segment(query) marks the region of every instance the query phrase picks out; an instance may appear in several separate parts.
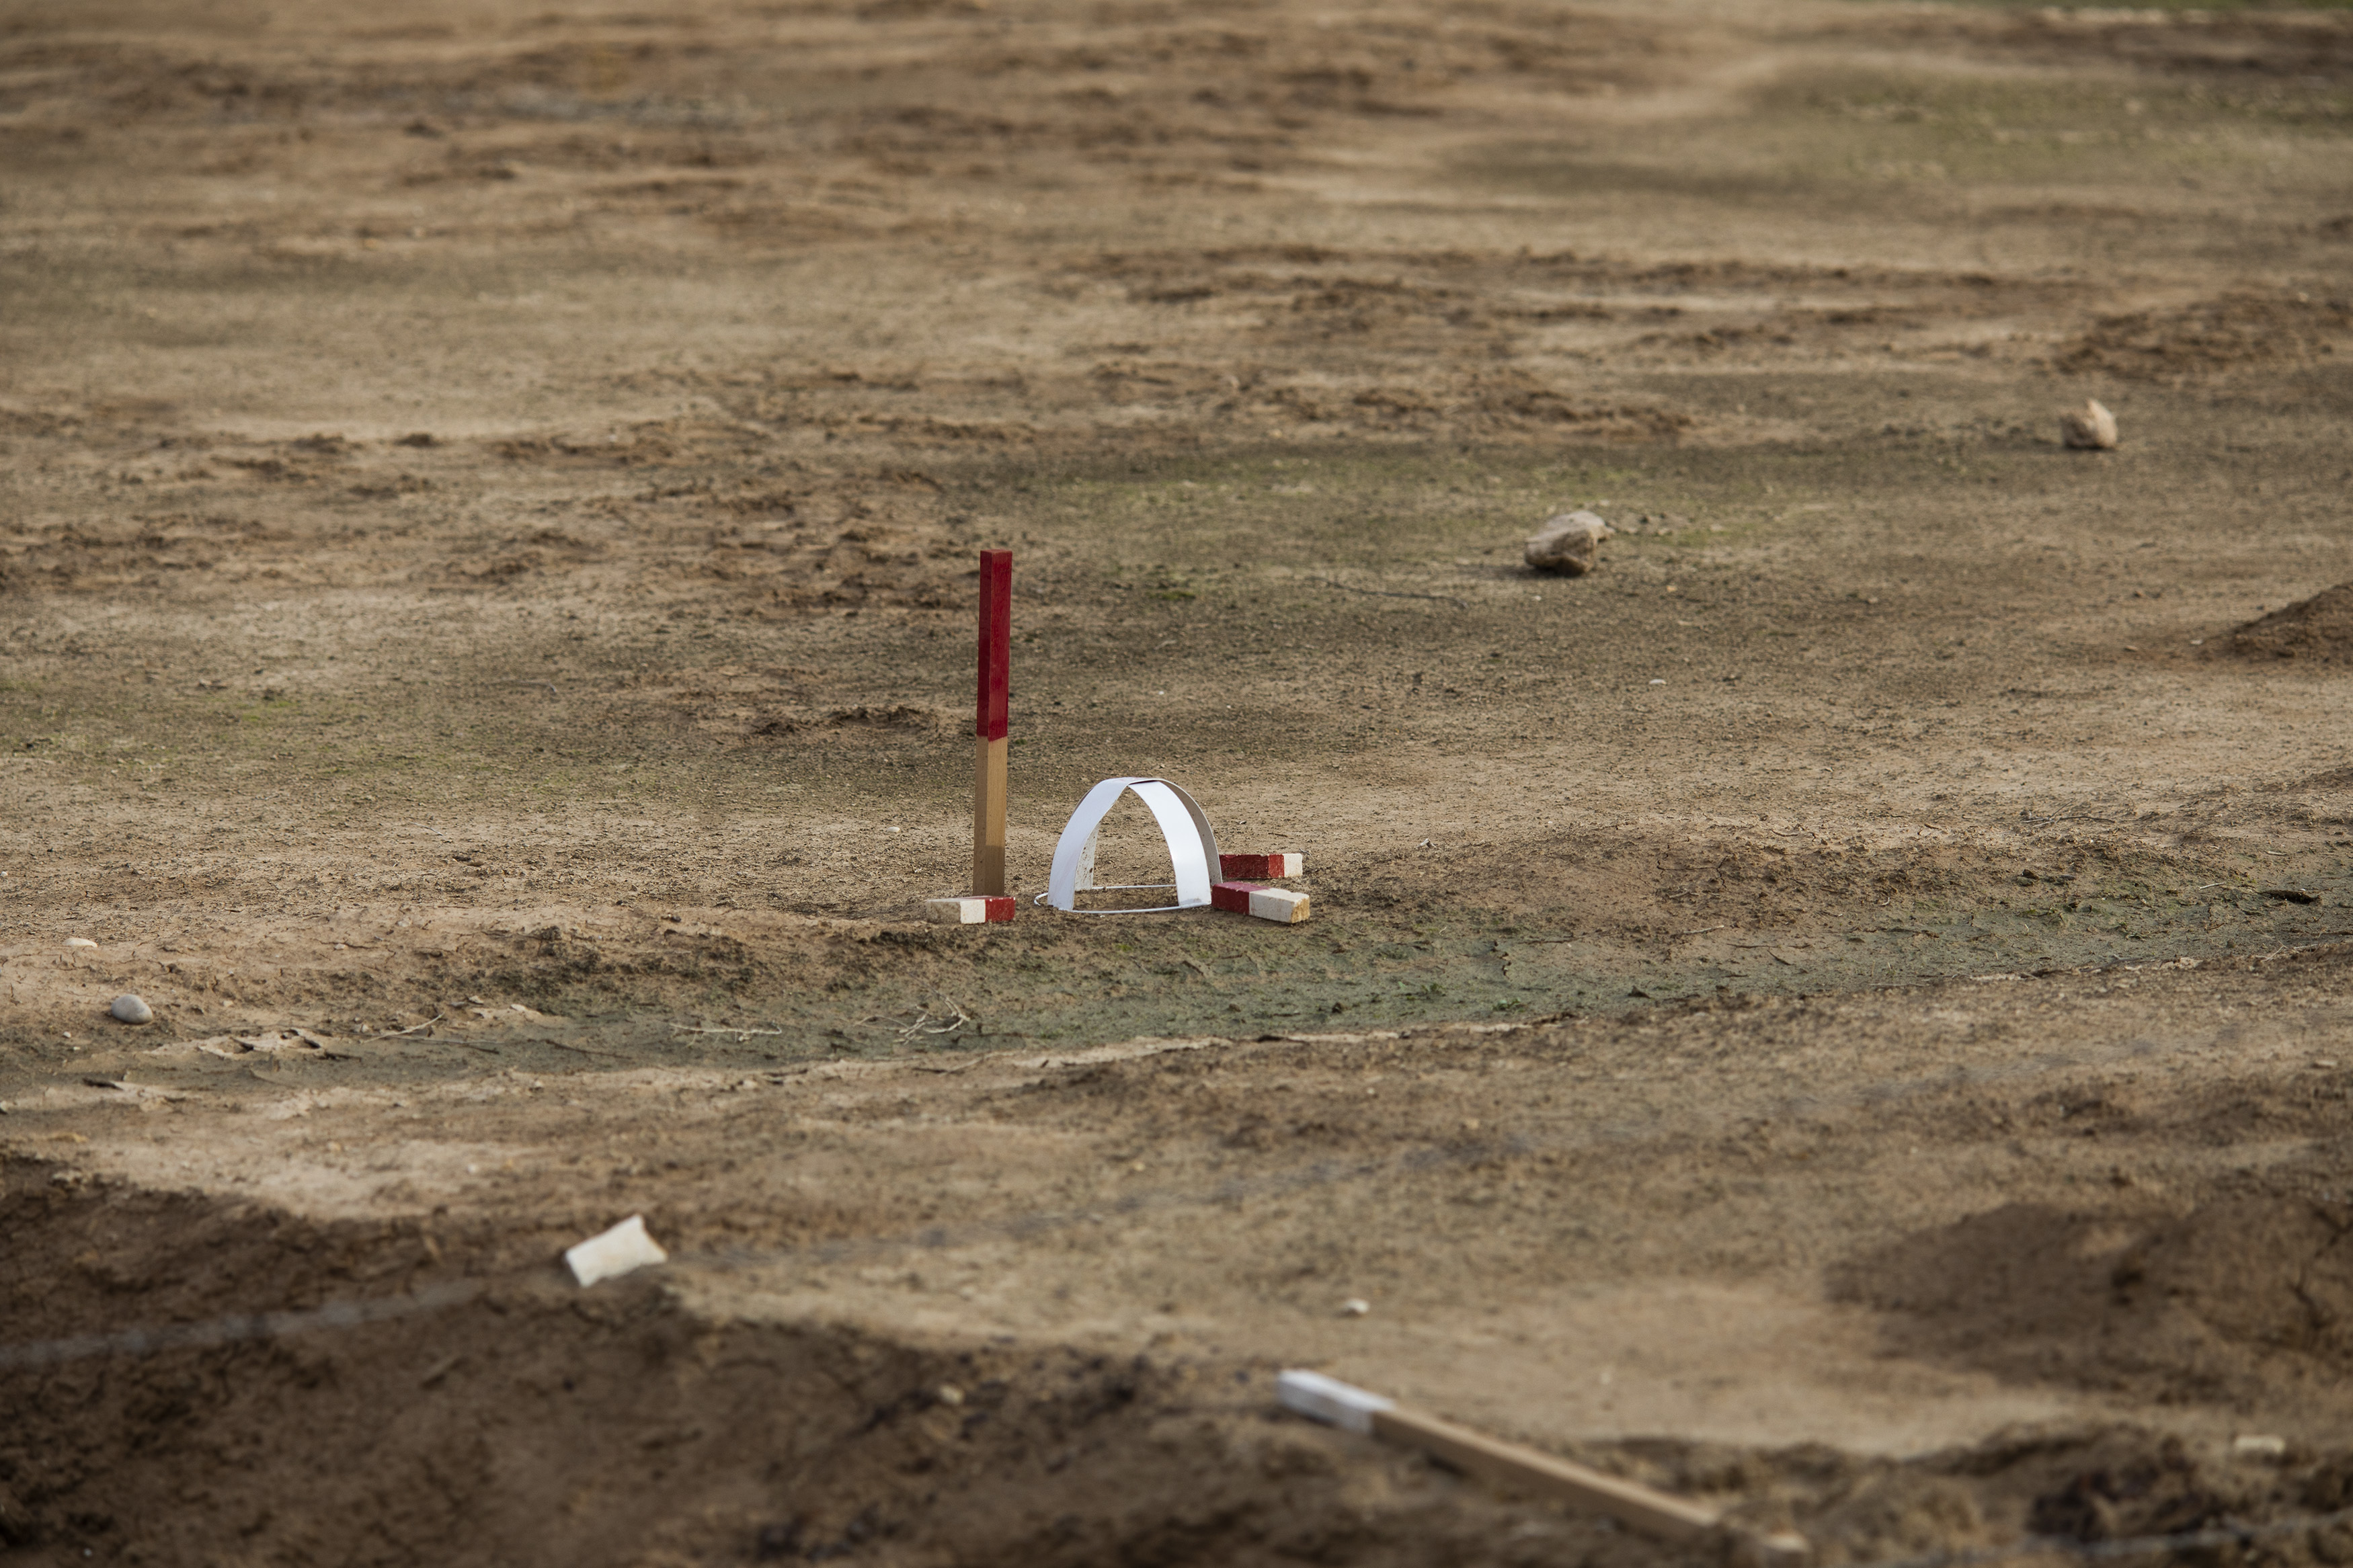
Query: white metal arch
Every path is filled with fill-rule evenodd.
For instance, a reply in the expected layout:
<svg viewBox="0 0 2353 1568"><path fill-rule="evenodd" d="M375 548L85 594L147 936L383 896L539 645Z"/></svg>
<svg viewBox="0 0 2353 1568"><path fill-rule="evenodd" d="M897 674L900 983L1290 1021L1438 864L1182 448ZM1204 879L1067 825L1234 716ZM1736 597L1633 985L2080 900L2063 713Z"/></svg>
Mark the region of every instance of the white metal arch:
<svg viewBox="0 0 2353 1568"><path fill-rule="evenodd" d="M1213 828L1198 803L1182 787L1160 777L1129 776L1103 780L1090 790L1064 828L1056 847L1045 902L1062 911L1100 914L1155 912L1205 906L1210 901L1210 884L1218 879L1219 855ZM1151 811L1168 847L1176 879L1173 884L1117 885L1117 890L1170 888L1176 893L1176 904L1116 910L1077 910L1075 893L1095 888L1093 871L1102 823L1124 793L1133 792Z"/></svg>

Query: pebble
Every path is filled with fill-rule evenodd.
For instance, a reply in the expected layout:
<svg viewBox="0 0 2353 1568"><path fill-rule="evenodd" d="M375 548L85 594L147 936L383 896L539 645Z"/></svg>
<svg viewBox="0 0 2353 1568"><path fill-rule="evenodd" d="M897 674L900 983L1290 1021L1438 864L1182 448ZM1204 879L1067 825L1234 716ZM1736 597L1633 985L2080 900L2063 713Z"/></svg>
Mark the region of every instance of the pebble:
<svg viewBox="0 0 2353 1568"><path fill-rule="evenodd" d="M1615 531L1602 518L1589 511L1579 510L1557 515L1546 521L1523 549L1525 564L1539 571L1576 575L1587 574L1597 567L1599 545Z"/></svg>
<svg viewBox="0 0 2353 1568"><path fill-rule="evenodd" d="M114 1018L126 1023L137 1025L151 1022L153 1016L152 1008L142 998L134 994L122 994L114 999L109 1011Z"/></svg>
<svg viewBox="0 0 2353 1568"><path fill-rule="evenodd" d="M2063 440L2067 447L2080 449L2114 449L2118 444L2117 426L2114 414L2096 400L2088 400L2083 409L2063 415L2061 421Z"/></svg>
<svg viewBox="0 0 2353 1568"><path fill-rule="evenodd" d="M1363 1299L1349 1299L1341 1305L1341 1315L1348 1317L1361 1317L1368 1314L1371 1310L1370 1303Z"/></svg>
<svg viewBox="0 0 2353 1568"><path fill-rule="evenodd" d="M69 949L94 949L99 945L94 940L79 937L69 937L64 944Z"/></svg>

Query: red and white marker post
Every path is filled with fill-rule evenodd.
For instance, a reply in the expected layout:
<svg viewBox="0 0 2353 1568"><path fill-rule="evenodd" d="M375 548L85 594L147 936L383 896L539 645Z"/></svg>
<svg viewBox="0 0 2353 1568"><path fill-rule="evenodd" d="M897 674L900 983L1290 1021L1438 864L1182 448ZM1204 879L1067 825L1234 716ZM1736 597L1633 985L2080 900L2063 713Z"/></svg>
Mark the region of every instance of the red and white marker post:
<svg viewBox="0 0 2353 1568"><path fill-rule="evenodd" d="M1016 901L1006 890L1008 756L1009 720L1010 603L1011 551L983 551L980 555L972 897L926 900L927 917L948 924L1012 921Z"/></svg>

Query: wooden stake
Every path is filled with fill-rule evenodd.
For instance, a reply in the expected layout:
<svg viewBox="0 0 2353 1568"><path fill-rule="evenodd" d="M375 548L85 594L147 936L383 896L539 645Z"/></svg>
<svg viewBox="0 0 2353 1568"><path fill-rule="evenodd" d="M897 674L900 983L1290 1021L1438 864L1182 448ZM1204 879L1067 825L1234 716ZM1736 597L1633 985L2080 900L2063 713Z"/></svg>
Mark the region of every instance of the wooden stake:
<svg viewBox="0 0 2353 1568"><path fill-rule="evenodd" d="M985 550L980 556L978 627L978 668L976 721L976 746L972 893L982 897L1006 894L1008 745L1009 706L1010 595L1011 552Z"/></svg>
<svg viewBox="0 0 2353 1568"><path fill-rule="evenodd" d="M1508 1492L1546 1499L1614 1519L1630 1530L1676 1544L1718 1540L1729 1546L1733 1559L1749 1568L1799 1568L1810 1556L1810 1542L1791 1532L1762 1533L1728 1522L1715 1510L1524 1447L1499 1440L1316 1373L1293 1371L1280 1374L1278 1393L1285 1407L1314 1418L1413 1447Z"/></svg>

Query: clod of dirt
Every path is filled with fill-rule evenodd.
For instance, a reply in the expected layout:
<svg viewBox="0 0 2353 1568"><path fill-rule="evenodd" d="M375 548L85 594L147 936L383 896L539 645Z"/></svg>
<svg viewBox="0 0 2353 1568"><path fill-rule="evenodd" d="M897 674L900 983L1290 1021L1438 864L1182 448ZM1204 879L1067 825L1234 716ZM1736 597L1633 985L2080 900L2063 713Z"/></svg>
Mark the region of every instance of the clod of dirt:
<svg viewBox="0 0 2353 1568"><path fill-rule="evenodd" d="M2234 1499L2217 1493L2176 1439L2167 1439L2155 1452L2136 1454L2117 1464L2082 1469L2064 1485L2036 1499L2027 1519L2035 1534L2084 1542L2205 1529L2229 1512Z"/></svg>
<svg viewBox="0 0 2353 1568"><path fill-rule="evenodd" d="M142 998L134 994L125 993L114 998L110 1008L111 1016L128 1024L142 1025L151 1022L153 1016L152 1008Z"/></svg>
<svg viewBox="0 0 2353 1568"><path fill-rule="evenodd" d="M2353 658L2353 583L2342 584L2239 626L2231 633L2231 650L2249 657L2305 658L2330 661Z"/></svg>
<svg viewBox="0 0 2353 1568"><path fill-rule="evenodd" d="M1552 517L1526 542L1523 555L1526 564L1536 571L1580 576L1592 571L1599 565L1598 552L1599 544L1615 531L1601 517L1588 511L1578 510Z"/></svg>
<svg viewBox="0 0 2353 1568"><path fill-rule="evenodd" d="M2071 411L2063 416L2061 422L2063 441L2067 447L2077 449L2114 449L2118 444L2117 426L2113 413L2096 400L2088 400L2081 410Z"/></svg>

